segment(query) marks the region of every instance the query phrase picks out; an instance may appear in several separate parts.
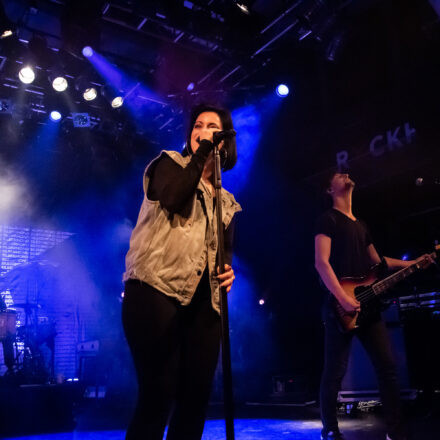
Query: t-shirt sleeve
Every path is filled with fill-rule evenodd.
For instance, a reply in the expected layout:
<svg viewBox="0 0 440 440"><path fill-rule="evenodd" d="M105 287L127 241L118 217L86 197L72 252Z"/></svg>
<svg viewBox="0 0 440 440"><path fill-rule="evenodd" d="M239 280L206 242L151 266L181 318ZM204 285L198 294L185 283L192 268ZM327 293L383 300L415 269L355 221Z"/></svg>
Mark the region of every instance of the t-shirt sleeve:
<svg viewBox="0 0 440 440"><path fill-rule="evenodd" d="M336 223L334 217L329 213L325 213L318 218L315 225L315 236L319 234L323 234L331 238L334 238L335 233Z"/></svg>

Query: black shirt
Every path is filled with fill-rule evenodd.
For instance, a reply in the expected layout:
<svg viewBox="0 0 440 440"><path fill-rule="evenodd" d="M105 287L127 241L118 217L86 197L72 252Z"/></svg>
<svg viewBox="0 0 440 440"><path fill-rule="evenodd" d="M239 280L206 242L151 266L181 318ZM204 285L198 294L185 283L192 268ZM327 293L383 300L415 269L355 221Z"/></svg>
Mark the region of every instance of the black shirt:
<svg viewBox="0 0 440 440"><path fill-rule="evenodd" d="M359 277L367 275L368 271L372 264L366 248L372 243L371 237L367 227L364 222L358 219L354 221L341 212L335 209L330 209L320 216L317 221L314 235L323 234L331 238L331 242L330 263L335 273L338 278L349 277Z"/></svg>

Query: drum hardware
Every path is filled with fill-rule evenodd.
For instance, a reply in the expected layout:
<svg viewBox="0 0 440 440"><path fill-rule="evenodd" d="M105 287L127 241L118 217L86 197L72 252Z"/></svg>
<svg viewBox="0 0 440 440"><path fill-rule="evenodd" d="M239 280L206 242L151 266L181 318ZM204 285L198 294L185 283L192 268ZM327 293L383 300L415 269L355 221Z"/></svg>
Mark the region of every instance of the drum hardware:
<svg viewBox="0 0 440 440"><path fill-rule="evenodd" d="M39 304L26 302L14 304L15 308L24 309L25 319L25 324L17 327L17 311L13 309L7 309L0 312L0 341L3 345L3 355L5 364L8 369L6 373L9 376L19 377L19 380L28 383L44 383L50 381L54 376L54 351L56 331L54 322L47 317L43 316L37 316L36 311L42 308ZM45 343L50 350L50 365L46 368L42 347Z"/></svg>
<svg viewBox="0 0 440 440"><path fill-rule="evenodd" d="M12 298L16 297L22 301L11 305L8 301L9 309L2 295L0 295L0 332L0 340L3 344L3 351L5 363L8 368L8 374L12 373L17 380L24 383L44 383L54 379L54 354L56 330L54 321L46 316L41 316L42 308L39 303L40 289L39 283L45 274L45 269L48 265L40 261L33 261L16 266L0 277L0 292L8 291Z"/></svg>

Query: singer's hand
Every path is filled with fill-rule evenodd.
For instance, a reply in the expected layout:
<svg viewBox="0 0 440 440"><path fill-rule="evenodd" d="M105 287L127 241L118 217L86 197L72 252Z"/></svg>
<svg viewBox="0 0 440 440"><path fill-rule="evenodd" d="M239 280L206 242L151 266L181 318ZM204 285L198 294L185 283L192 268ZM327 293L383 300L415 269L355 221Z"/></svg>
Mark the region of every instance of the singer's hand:
<svg viewBox="0 0 440 440"><path fill-rule="evenodd" d="M214 145L212 141L213 140L197 138L196 141L200 147L203 143L203 145L209 145L211 151L214 147Z"/></svg>
<svg viewBox="0 0 440 440"><path fill-rule="evenodd" d="M221 282L220 287L226 287L227 294L230 291L234 280L235 280L235 275L233 270L231 266L227 264L225 264L225 271L224 273L217 276L217 277Z"/></svg>

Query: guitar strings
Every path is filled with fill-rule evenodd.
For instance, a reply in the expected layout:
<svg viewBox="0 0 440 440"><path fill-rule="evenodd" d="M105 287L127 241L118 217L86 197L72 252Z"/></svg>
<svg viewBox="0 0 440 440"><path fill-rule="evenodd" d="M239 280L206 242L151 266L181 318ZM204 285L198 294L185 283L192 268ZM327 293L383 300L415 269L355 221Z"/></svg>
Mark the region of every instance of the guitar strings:
<svg viewBox="0 0 440 440"><path fill-rule="evenodd" d="M383 281L378 281L378 282L359 294L356 298L358 301L363 302L361 301L366 301L373 298L377 295L373 287L377 287L382 288L384 285L386 290L387 288L388 281L386 280L381 280ZM398 273L403 274L406 272L410 272L410 274L416 271L419 267L416 265L411 265L397 272L393 275L400 274Z"/></svg>
<svg viewBox="0 0 440 440"><path fill-rule="evenodd" d="M357 296L356 299L359 301L366 301L366 300L374 297L375 295L373 288L369 288Z"/></svg>

